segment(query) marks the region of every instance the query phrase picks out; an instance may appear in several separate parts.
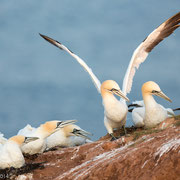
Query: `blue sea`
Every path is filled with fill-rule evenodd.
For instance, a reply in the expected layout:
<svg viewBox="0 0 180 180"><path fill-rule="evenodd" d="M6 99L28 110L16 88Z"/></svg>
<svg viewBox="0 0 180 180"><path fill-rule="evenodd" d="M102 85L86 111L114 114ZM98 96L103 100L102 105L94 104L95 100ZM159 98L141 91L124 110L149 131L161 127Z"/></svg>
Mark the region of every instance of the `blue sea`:
<svg viewBox="0 0 180 180"><path fill-rule="evenodd" d="M16 0L12 1L2 0L0 3L0 132L4 133L5 137L9 137L15 135L18 131L26 125L30 124L35 128L46 121L58 119L60 120L73 119L77 119L80 127L95 134L92 139L95 140L107 133L103 123L104 113L101 96L97 91L89 76L71 56L48 43L40 37L38 33L47 35L63 43L83 59L90 66L101 82L108 79L112 79L118 82L121 88L124 75L132 54L141 41L158 26L167 19L179 11L180 1L178 0L169 1L159 0L144 1L132 0L111 1L105 0L93 0L89 1L79 0L74 1L66 0L43 1L27 0ZM164 93L172 99L172 104L158 97L154 98L164 106L173 108L180 107L180 29L177 29L173 34L158 45L149 55L147 59L140 67L135 75L131 92L128 96L131 101L142 99L141 92L141 87L144 82L152 80L158 83ZM132 126L131 115L130 113L127 118L127 126Z"/></svg>

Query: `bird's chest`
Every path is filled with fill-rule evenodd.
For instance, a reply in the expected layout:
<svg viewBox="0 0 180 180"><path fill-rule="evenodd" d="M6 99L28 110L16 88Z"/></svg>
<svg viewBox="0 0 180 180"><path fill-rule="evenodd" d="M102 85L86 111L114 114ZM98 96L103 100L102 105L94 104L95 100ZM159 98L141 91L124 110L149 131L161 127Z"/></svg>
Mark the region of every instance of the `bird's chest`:
<svg viewBox="0 0 180 180"><path fill-rule="evenodd" d="M152 108L147 108L145 114L145 122L146 126L151 127L155 126L156 125L165 120L167 116L167 112L160 106L157 105L157 106L151 109Z"/></svg>
<svg viewBox="0 0 180 180"><path fill-rule="evenodd" d="M119 102L110 102L105 104L105 114L107 118L112 120L116 122L118 122L125 118L125 117L127 113L127 107L122 103L118 101Z"/></svg>

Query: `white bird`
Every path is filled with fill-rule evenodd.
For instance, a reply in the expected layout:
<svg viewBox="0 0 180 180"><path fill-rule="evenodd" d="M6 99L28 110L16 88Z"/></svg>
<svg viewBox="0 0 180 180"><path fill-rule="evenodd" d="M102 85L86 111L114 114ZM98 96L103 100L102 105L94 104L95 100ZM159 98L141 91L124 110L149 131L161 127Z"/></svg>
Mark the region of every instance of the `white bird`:
<svg viewBox="0 0 180 180"><path fill-rule="evenodd" d="M14 136L7 140L4 145L0 148L0 169L10 168L11 167L18 168L22 167L25 163L25 161L22 153L21 150L22 145L25 144L29 143L38 139L37 137L27 137L19 135L15 136Z"/></svg>
<svg viewBox="0 0 180 180"><path fill-rule="evenodd" d="M89 138L88 135L92 135L92 134L82 129L78 126L73 124L70 124L60 129L51 135L46 139L46 143L47 149L49 149L57 146L62 147L71 147L81 145L85 143L92 142Z"/></svg>
<svg viewBox="0 0 180 180"><path fill-rule="evenodd" d="M136 49L133 54L127 69L123 82L122 91L120 90L119 86L115 81L109 80L105 81L101 84L99 80L85 62L79 57L71 51L65 46L57 41L50 38L41 34L40 35L46 40L62 50L66 51L68 53L77 60L80 65L87 71L95 85L99 93L101 93L105 112L104 121L105 126L108 132L112 136L112 140L116 139L113 134L113 128L119 128L123 127L126 135L125 126L127 113L128 109L125 100L128 101L128 98L126 97L127 93L130 93L132 85L133 79L136 69L138 69L139 65L144 62L148 55L151 50L165 38L171 34L172 34L175 29L179 27L180 17L180 12L175 15L167 20L152 32ZM120 101L115 98L113 94L115 94L121 97Z"/></svg>
<svg viewBox="0 0 180 180"><path fill-rule="evenodd" d="M151 81L147 81L149 82L144 83L142 87L142 92L143 100L145 101L136 101L136 106L140 106L142 107L135 108L133 109L132 114L132 118L133 122L136 127L142 127L144 126L148 128L156 126L158 124L163 121L168 117L171 115L171 117L174 113L173 110L169 108L165 108L154 100L153 95L155 95L165 99L166 100L170 102L172 102L161 90L159 86L155 82Z"/></svg>
<svg viewBox="0 0 180 180"><path fill-rule="evenodd" d="M139 101L135 101L131 103L133 104L127 105L129 106L127 107L132 109L127 110L130 112L132 112L132 119L135 126L136 127L143 127L144 125L145 109L145 105L143 100ZM175 114L174 112L180 110L180 108L173 109L169 108L166 108L159 104L158 105L163 109L164 109L165 112L166 110L166 116L167 114L166 118L172 117L176 115ZM134 108L130 108L132 107L136 107Z"/></svg>
<svg viewBox="0 0 180 180"><path fill-rule="evenodd" d="M46 138L57 131L65 126L76 122L76 120L71 120L61 121L56 120L52 121L48 121L44 124L42 124L37 128L33 128L29 125L28 125L24 128L18 132L18 135L21 135L35 137L37 137L40 138L35 141L24 145L23 144L22 149L21 147L23 153L31 155L39 153L43 153L46 148Z"/></svg>

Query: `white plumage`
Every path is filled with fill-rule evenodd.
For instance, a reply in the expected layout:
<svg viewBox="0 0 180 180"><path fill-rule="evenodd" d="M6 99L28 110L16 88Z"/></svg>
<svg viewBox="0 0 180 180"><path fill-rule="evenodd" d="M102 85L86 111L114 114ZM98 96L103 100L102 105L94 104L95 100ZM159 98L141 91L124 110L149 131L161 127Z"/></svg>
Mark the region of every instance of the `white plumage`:
<svg viewBox="0 0 180 180"><path fill-rule="evenodd" d="M19 135L17 136L15 136L7 140L4 145L0 147L0 168L3 169L12 167L17 168L18 168L22 167L25 163L25 161L22 153L21 150L22 145L28 143L37 139L36 137L26 137Z"/></svg>
<svg viewBox="0 0 180 180"><path fill-rule="evenodd" d="M135 101L131 104L134 105L132 104L136 104L140 106L142 107L140 107L134 108L132 111L132 119L135 126L136 127L143 127L144 125L145 112L145 108L144 101L142 100L140 101ZM166 108L159 104L158 104L162 110L163 108L165 112L166 110L166 118L171 117L175 115L174 111L170 108Z"/></svg>
<svg viewBox="0 0 180 180"><path fill-rule="evenodd" d="M136 101L132 103L142 107L134 108L132 111L132 118L133 122L136 127L144 127L142 126L149 127L153 127L155 126L166 119L166 118L171 116L175 114L174 113L173 110L169 108L165 108L161 105L157 103L154 99L152 95L155 95L163 98L171 102L171 100L162 92L160 88L155 82L150 81L145 83L144 84L142 87L142 93L144 101Z"/></svg>

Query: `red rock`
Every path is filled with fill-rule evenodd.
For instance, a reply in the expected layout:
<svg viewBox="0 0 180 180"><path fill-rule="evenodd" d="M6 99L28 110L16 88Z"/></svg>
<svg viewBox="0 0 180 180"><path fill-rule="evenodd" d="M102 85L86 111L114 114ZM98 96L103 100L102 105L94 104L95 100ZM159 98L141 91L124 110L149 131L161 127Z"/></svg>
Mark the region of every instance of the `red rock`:
<svg viewBox="0 0 180 180"><path fill-rule="evenodd" d="M133 131L131 132L131 136L126 138L125 137L121 138L116 141L111 142L108 135L93 143L71 148L60 148L55 151L51 151L41 154L34 160L27 159L27 162L38 162L47 161L44 165L45 169L37 169L32 172L33 179L38 180L52 180L50 179L63 180L88 180L86 179L95 180L140 180L180 180L180 126L172 126L172 125L161 131L151 132L151 134L145 134L135 141L132 140L134 135ZM136 132L142 132L143 130L137 128Z"/></svg>

